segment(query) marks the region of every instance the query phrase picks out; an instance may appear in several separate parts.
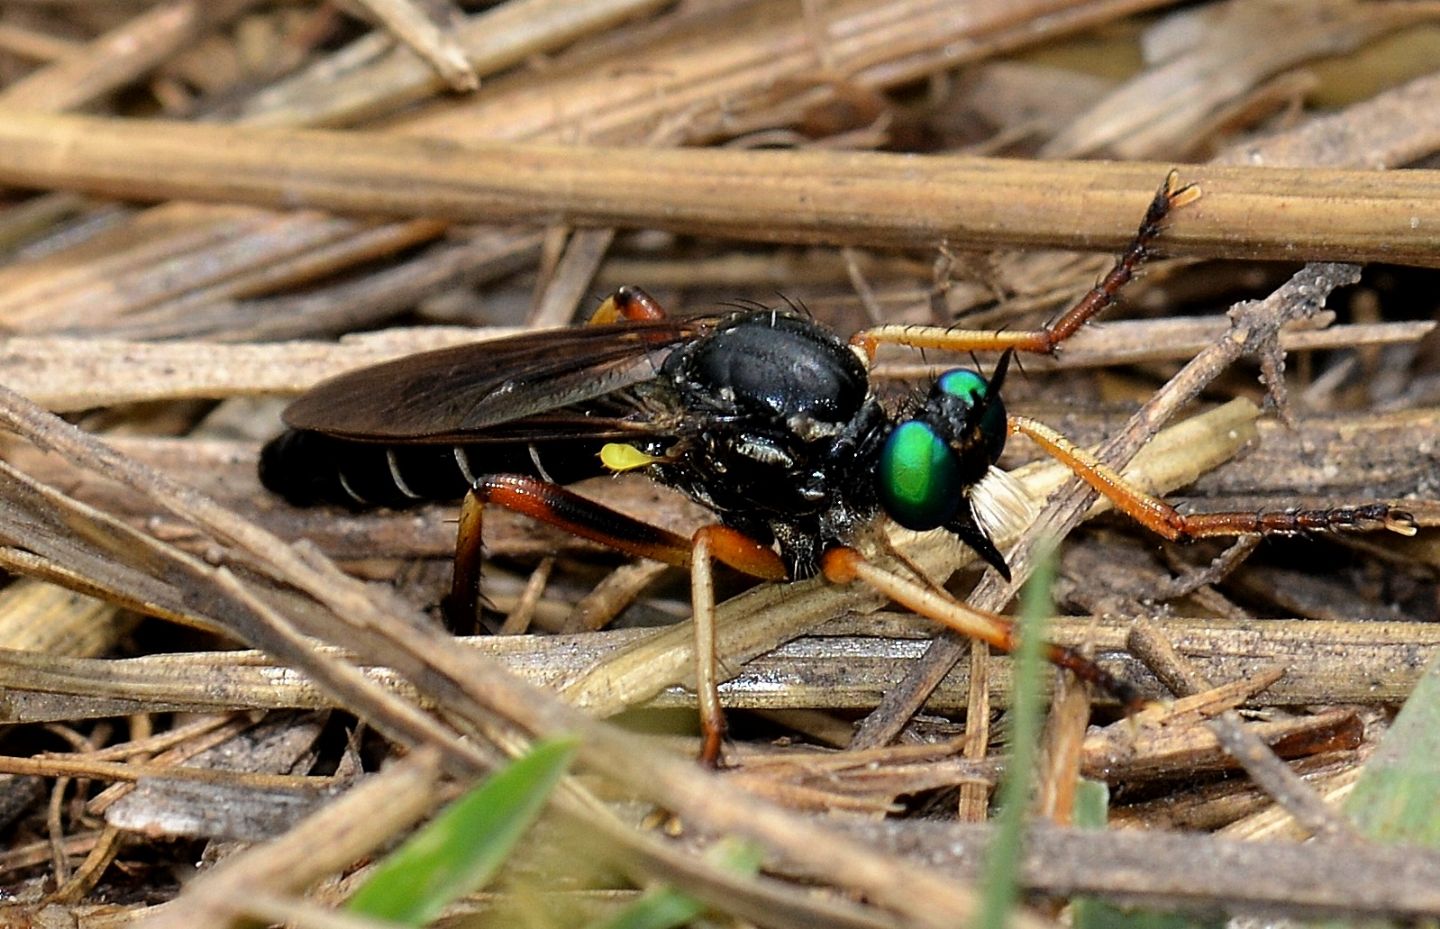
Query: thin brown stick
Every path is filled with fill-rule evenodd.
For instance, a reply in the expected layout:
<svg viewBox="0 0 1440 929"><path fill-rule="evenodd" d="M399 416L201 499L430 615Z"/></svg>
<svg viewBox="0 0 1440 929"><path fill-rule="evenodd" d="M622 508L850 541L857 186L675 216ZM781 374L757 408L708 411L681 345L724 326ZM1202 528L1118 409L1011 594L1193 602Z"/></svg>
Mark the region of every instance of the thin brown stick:
<svg viewBox="0 0 1440 929"><path fill-rule="evenodd" d="M1201 835L1133 830L1093 831L1036 825L1027 832L1023 883L1033 891L1060 896L1093 892L1115 901L1175 908L1221 904L1244 911L1280 905L1288 912L1337 915L1380 914L1440 915L1440 856L1432 850L1371 843L1348 846L1342 854L1321 843L1227 841ZM980 847L993 833L992 827L938 822L850 819L841 827L852 836L873 845L930 862L940 862L958 879L976 874L987 859Z"/></svg>
<svg viewBox="0 0 1440 929"><path fill-rule="evenodd" d="M1116 250L1133 238L1133 224L1170 166L1149 163L1035 162L939 156L924 159L870 152L605 149L537 144L461 144L388 135L137 122L69 116L11 114L0 126L0 183L71 189L131 199L182 198L325 209L339 212L450 219L662 228L689 233L778 241L973 247L1076 247ZM1186 170L1185 179L1203 188L1203 199L1174 218L1163 244L1173 254L1222 257L1347 260L1440 265L1440 241L1429 231L1440 226L1440 171L1385 172L1210 166Z"/></svg>
<svg viewBox="0 0 1440 929"><path fill-rule="evenodd" d="M1206 723L1229 753L1246 768L1247 774L1301 823L1315 833L1330 839L1359 839L1359 834L1348 820L1324 804L1312 788L1278 758L1270 747L1250 730L1235 710L1227 710ZM1213 685L1181 656L1155 625L1142 618L1135 624L1127 641L1133 651L1153 668L1169 668L1179 687L1177 695L1184 696L1208 689Z"/></svg>
<svg viewBox="0 0 1440 929"><path fill-rule="evenodd" d="M81 107L135 79L189 44L255 5L257 0L172 0L155 6L50 65L8 85L0 96L0 104L8 108L44 111L57 111Z"/></svg>
<svg viewBox="0 0 1440 929"><path fill-rule="evenodd" d="M511 328L424 327L391 329L350 335L338 343L307 341L257 345L222 345L200 341L151 341L61 336L17 336L0 343L0 381L53 411L74 411L130 402L190 398L220 398L253 393L295 395L326 377L417 352L504 337L518 331ZM1026 367L1040 370L1189 357L1222 337L1227 323L1221 316L1192 320L1129 321L1098 324L1077 334L1057 359L1026 359ZM1435 322L1417 321L1340 326L1323 330L1288 329L1281 334L1281 346L1289 351L1414 343L1437 329ZM881 363L874 376L900 379L935 376L939 364ZM271 331L278 333L284 318L270 322Z"/></svg>
<svg viewBox="0 0 1440 929"><path fill-rule="evenodd" d="M425 9L409 0L358 0L359 4L381 21L391 34L429 64L442 77L453 91L475 91L479 86L479 78L452 34L442 30ZM448 4L432 6L439 13L459 12Z"/></svg>

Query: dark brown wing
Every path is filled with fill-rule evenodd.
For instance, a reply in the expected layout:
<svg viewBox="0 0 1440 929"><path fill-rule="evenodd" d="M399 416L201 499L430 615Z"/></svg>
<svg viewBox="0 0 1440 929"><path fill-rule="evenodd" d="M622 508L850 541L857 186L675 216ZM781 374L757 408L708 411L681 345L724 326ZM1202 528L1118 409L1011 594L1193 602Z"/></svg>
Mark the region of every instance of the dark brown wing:
<svg viewBox="0 0 1440 929"><path fill-rule="evenodd" d="M711 329L716 317L694 317L685 319L630 322L552 330L427 352L343 374L320 383L291 404L282 415L287 426L361 441L440 442L508 441L548 432L556 434L627 434L644 430L643 425L621 421L619 408L609 416L603 398L652 378L670 349Z"/></svg>

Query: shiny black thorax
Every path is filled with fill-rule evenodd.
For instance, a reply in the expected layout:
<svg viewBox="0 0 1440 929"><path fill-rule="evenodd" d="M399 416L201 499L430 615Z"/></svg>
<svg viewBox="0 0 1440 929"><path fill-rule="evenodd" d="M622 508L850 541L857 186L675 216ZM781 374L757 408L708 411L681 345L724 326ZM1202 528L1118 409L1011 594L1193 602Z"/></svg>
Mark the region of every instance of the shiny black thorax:
<svg viewBox="0 0 1440 929"><path fill-rule="evenodd" d="M827 548L852 538L858 526L871 521L879 510L874 488L875 458L890 428L890 419L870 392L867 368L845 341L806 318L769 311L739 315L707 336L673 350L646 391L652 401L681 409L674 443L648 471L658 481L678 489L715 511L721 521L764 542L777 541L791 577L809 577L817 571L819 555Z"/></svg>

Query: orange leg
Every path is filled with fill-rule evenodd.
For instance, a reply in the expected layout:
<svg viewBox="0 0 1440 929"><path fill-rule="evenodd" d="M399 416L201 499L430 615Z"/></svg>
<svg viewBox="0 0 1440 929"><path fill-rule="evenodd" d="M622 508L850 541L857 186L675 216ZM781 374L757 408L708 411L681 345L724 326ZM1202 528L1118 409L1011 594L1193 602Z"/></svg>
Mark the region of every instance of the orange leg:
<svg viewBox="0 0 1440 929"><path fill-rule="evenodd" d="M961 329L931 326L884 325L861 331L851 338L851 343L861 348L872 361L880 343L897 344L913 347L965 351L998 351L1009 349L1040 354L1051 354L1091 318L1115 302L1119 292L1132 278L1138 266L1151 255L1151 247L1163 228L1164 221L1171 212L1198 199L1201 193L1194 185L1178 186L1178 173L1172 170L1152 200L1133 240L1104 278L1079 301L1054 321L1039 329L1014 332Z"/></svg>
<svg viewBox="0 0 1440 929"><path fill-rule="evenodd" d="M725 730L725 718L718 694L719 678L712 563L717 560L754 577L770 581L781 581L787 578L785 567L777 554L739 531L720 525L701 527L692 537L691 560L692 609L695 639L696 691L702 734L701 762L710 767L718 767Z"/></svg>
<svg viewBox="0 0 1440 929"><path fill-rule="evenodd" d="M1414 535L1417 530L1413 516L1401 509L1380 503L1322 509L1249 512L1242 511L1195 514L1182 514L1169 504L1129 484L1117 472L1098 461L1092 453L1075 445L1050 427L1026 417L1012 415L1009 419L1009 431L1026 435L1108 499L1121 511L1166 539L1183 542L1200 538L1237 536L1251 534L1294 534L1312 531L1363 531L1386 529L1405 535Z"/></svg>
<svg viewBox="0 0 1440 929"><path fill-rule="evenodd" d="M785 565L775 551L740 532L721 525L702 526L690 539L638 520L556 485L529 476L508 474L479 477L461 505L452 590L445 607L455 628L474 626L478 615L484 505L494 504L629 554L691 569L695 638L697 693L703 736L701 760L712 766L718 763L725 726L717 691L715 616L712 563L717 560L740 572L767 581L787 580Z"/></svg>
<svg viewBox="0 0 1440 929"><path fill-rule="evenodd" d="M968 637L982 641L1007 653L1014 652L1019 643L1014 623L1005 616L963 605L943 592L876 565L851 548L841 546L827 550L822 559L822 571L827 580L841 585L861 581L916 613ZM1116 677L1074 649L1047 643L1044 654L1052 664L1072 671L1081 679L1093 684L1118 699L1128 712L1140 709L1146 701L1132 685Z"/></svg>
<svg viewBox="0 0 1440 929"><path fill-rule="evenodd" d="M445 611L458 628L474 627L480 596L480 569L482 557L483 509L489 503L555 526L572 534L635 555L682 567L689 565L690 542L682 536L650 525L593 502L560 486L524 475L502 474L479 477L461 503L452 589Z"/></svg>

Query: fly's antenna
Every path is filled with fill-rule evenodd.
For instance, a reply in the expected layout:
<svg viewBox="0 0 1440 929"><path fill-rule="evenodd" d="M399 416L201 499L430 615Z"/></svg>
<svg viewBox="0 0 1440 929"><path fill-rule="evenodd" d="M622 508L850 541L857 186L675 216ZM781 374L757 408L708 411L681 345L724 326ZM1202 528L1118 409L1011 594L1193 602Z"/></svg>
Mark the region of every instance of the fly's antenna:
<svg viewBox="0 0 1440 929"><path fill-rule="evenodd" d="M1013 349L1007 349L1001 355L992 374L989 379L989 388L986 392L986 405L996 402L1006 377L1010 365L1016 354Z"/></svg>
<svg viewBox="0 0 1440 929"><path fill-rule="evenodd" d="M1002 355L996 366L997 371L1003 367L1008 369L1008 365L1013 362L1019 372L1024 376L1029 377L1025 370L1022 357L1012 349L1007 349ZM1003 333L1009 330L1008 326L997 327L996 332ZM992 374L991 383L998 387ZM977 358L972 350L971 359ZM976 359L977 370L979 370L979 363Z"/></svg>

